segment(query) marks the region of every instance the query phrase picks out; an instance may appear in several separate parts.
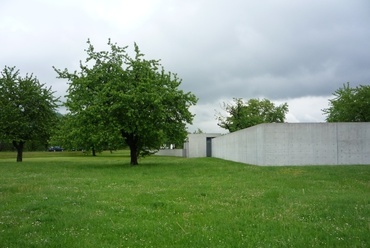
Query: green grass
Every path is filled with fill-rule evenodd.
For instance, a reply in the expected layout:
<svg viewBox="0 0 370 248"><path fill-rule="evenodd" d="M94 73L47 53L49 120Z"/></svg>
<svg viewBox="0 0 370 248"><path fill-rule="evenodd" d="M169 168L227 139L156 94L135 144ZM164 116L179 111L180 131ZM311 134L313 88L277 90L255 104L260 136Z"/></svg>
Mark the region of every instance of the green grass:
<svg viewBox="0 0 370 248"><path fill-rule="evenodd" d="M138 167L130 167L127 153L104 153L96 157L84 156L79 153L25 153L23 163L15 163L15 153L0 153L0 247L370 247L370 166L317 166L295 167L258 167L211 158L190 159L154 156L141 159Z"/></svg>

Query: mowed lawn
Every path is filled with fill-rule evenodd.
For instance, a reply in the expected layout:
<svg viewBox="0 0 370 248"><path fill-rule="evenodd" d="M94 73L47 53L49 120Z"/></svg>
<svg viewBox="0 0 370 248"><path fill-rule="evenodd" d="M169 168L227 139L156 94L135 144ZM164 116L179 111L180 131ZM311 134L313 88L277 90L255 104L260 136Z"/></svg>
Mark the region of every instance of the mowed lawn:
<svg viewBox="0 0 370 248"><path fill-rule="evenodd" d="M191 159L153 156L141 159L137 167L130 167L128 152L103 153L95 157L69 152L55 153L42 152L38 153L25 153L22 163L15 163L15 153L0 153L0 247L370 247L370 166L312 166L260 167L211 158Z"/></svg>

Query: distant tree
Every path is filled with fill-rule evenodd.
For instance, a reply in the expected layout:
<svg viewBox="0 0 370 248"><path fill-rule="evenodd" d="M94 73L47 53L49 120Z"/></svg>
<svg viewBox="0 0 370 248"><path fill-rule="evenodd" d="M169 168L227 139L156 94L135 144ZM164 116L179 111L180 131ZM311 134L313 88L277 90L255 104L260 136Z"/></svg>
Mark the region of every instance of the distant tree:
<svg viewBox="0 0 370 248"><path fill-rule="evenodd" d="M110 51L104 51L96 52L88 39L87 59L85 64L80 64L80 72L69 73L67 69L63 70L55 69L60 78L69 79L69 86L66 105L72 115L80 115L89 116L93 126L99 127L95 130L100 133L101 127L105 127L113 136L116 129L130 148L131 165L138 165L138 156L147 154L151 149L159 149L164 142L181 143L185 140L187 134L185 126L192 121L193 116L189 111L189 107L197 103L197 99L191 92L185 93L178 88L182 81L174 74L165 72L157 60L145 60L137 45L135 43L135 58L130 57L126 51L126 47L121 47L109 41Z"/></svg>
<svg viewBox="0 0 370 248"><path fill-rule="evenodd" d="M0 151L11 151L15 149L15 148L11 142L8 142L0 141Z"/></svg>
<svg viewBox="0 0 370 248"><path fill-rule="evenodd" d="M17 163L22 161L24 145L26 141L35 141L42 142L46 145L51 133L56 116L56 111L58 99L54 97L51 88L44 88L45 85L40 83L37 78L32 75L26 75L23 79L19 74L19 70L16 70L15 67L6 67L1 71L0 80L0 140L12 142L17 151Z"/></svg>
<svg viewBox="0 0 370 248"><path fill-rule="evenodd" d="M334 98L329 100L329 107L322 110L326 116L326 122L370 122L370 85L361 85L357 87L351 88L348 82L333 93Z"/></svg>
<svg viewBox="0 0 370 248"><path fill-rule="evenodd" d="M23 147L23 151L43 151L47 150L48 146L48 145L47 141L29 140L30 141L25 142ZM16 151L16 149L12 143L12 142L8 140L7 142L0 141L0 151Z"/></svg>
<svg viewBox="0 0 370 248"><path fill-rule="evenodd" d="M223 102L223 108L230 116L225 117L218 113L216 114L216 118L218 121L218 126L228 130L229 132L233 132L259 124L263 123L284 122L286 113L288 112L288 104L286 103L277 106L273 103L267 99L251 99L245 102L240 98L234 98L234 103L232 104Z"/></svg>
<svg viewBox="0 0 370 248"><path fill-rule="evenodd" d="M103 126L104 122L98 122L95 118L83 115L86 113L84 113L77 115L72 115L69 113L60 117L57 127L58 127L53 134L50 143L56 145L62 145L65 149L72 150L82 150L87 153L91 153L95 157L97 152L101 152L104 150L115 150L120 147L122 147L122 140L119 136L117 131L115 136L109 133L107 127Z"/></svg>
<svg viewBox="0 0 370 248"><path fill-rule="evenodd" d="M199 128L192 133L194 134L200 134L205 133Z"/></svg>

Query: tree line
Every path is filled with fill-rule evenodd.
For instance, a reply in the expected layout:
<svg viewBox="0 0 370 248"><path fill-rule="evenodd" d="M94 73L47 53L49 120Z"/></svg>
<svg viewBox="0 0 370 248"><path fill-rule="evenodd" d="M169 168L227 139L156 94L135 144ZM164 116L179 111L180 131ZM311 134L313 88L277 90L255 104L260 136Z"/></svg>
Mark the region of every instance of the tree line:
<svg viewBox="0 0 370 248"><path fill-rule="evenodd" d="M138 165L138 157L150 154L164 144L182 144L187 136L186 124L191 124L194 116L189 110L198 100L194 94L180 90L181 80L176 73L166 72L158 60L146 60L135 42L134 47L134 57L128 56L127 47L121 47L108 40L109 51L97 51L88 39L87 57L85 61L80 63L79 70L71 72L67 69L54 68L58 78L68 79L68 88L65 102L61 103L52 90L44 85L32 74L22 77L16 68L7 66L0 72L0 150L14 148L17 152L17 161L21 162L23 150L46 148L51 144L63 146L70 149L83 149L89 151L94 155L103 150L115 150L124 146L130 148L130 165ZM284 122L289 108L287 102L277 106L268 99L250 99L246 101L240 98L234 98L232 103L222 103L227 116L217 113L216 118L219 126L231 132L263 123ZM347 83L333 93L334 98L329 100L329 107L322 110L327 122L368 122L370 118L370 85L351 86ZM62 104L67 108L68 113L64 115L57 113L57 108Z"/></svg>
<svg viewBox="0 0 370 248"><path fill-rule="evenodd" d="M58 116L56 110L60 99L55 98L50 88L46 88L33 75L22 78L17 70L6 66L1 73L0 82L0 141L12 142L17 151L17 161L22 161L22 152L26 141L41 140L46 143L59 142L66 146L89 149L94 153L105 148L114 149L125 144L130 148L130 165L138 165L138 157L148 155L165 143L177 144L184 141L187 135L186 125L191 124L194 116L188 109L197 103L197 97L190 92L185 92L179 88L182 80L174 73L166 72L158 60L146 60L136 44L134 44L134 57L128 56L127 47L121 47L109 40L108 45L110 49L106 51L97 51L88 39L87 57L84 63L80 62L79 71L71 72L67 69L60 69L53 67L59 78L67 79L69 85L65 102L68 112L65 116Z"/></svg>
<svg viewBox="0 0 370 248"><path fill-rule="evenodd" d="M277 106L268 99L250 99L246 102L240 98L234 98L232 103L225 103L224 101L222 108L227 112L227 117L218 112L215 116L219 126L231 132L233 132L259 124L264 123L281 123L285 121L286 115L288 112L288 104L286 103ZM360 85L356 87L350 87L349 81L333 93L333 99L329 99L329 107L322 110L327 122L370 122L370 85Z"/></svg>

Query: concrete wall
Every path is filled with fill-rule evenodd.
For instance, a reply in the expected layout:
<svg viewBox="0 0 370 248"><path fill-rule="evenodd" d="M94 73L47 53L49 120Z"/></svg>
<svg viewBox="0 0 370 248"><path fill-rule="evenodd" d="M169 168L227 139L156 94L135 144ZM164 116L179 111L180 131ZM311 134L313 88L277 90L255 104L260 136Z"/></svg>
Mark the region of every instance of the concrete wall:
<svg viewBox="0 0 370 248"><path fill-rule="evenodd" d="M212 157L214 157L240 162L253 164L257 164L258 160L257 158L258 154L257 148L257 133L258 125L253 127L228 134L217 137L212 140Z"/></svg>
<svg viewBox="0 0 370 248"><path fill-rule="evenodd" d="M212 156L219 158L256 165L326 165L349 164L370 164L370 123L273 123L269 124L262 124L225 135L217 137L212 140Z"/></svg>
<svg viewBox="0 0 370 248"><path fill-rule="evenodd" d="M184 145L185 152L184 150L185 157L191 158L196 157L206 157L207 153L207 138L211 138L219 136L220 134L215 133L211 134L207 133L209 134L203 133L205 134L189 134L187 138L188 138L186 143Z"/></svg>
<svg viewBox="0 0 370 248"><path fill-rule="evenodd" d="M154 154L157 155L166 156L170 156L183 157L184 155L184 150L182 149L161 149L156 153Z"/></svg>

